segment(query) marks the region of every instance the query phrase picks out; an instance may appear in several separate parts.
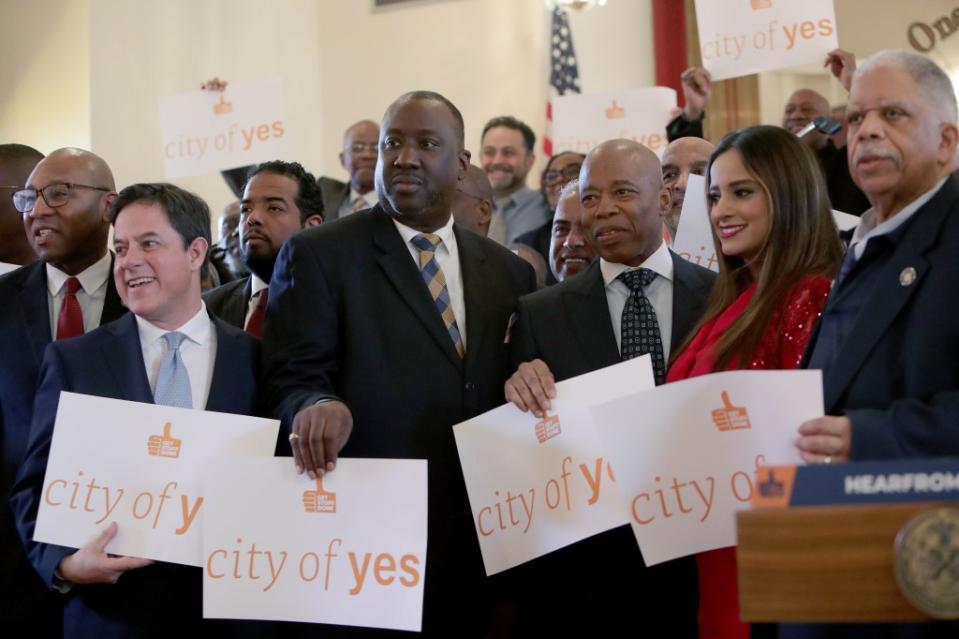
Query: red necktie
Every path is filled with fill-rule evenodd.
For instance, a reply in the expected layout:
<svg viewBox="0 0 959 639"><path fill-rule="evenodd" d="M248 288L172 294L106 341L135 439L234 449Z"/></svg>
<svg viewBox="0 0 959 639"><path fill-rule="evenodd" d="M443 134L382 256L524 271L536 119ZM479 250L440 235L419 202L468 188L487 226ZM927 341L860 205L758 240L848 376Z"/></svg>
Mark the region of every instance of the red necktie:
<svg viewBox="0 0 959 639"><path fill-rule="evenodd" d="M84 327L82 311L76 295L80 287L80 282L75 276L66 280L65 292L57 323L56 339L59 340L84 335Z"/></svg>
<svg viewBox="0 0 959 639"><path fill-rule="evenodd" d="M258 295L257 302L246 325L246 332L258 338L262 338L263 327L268 299L268 289L262 289Z"/></svg>

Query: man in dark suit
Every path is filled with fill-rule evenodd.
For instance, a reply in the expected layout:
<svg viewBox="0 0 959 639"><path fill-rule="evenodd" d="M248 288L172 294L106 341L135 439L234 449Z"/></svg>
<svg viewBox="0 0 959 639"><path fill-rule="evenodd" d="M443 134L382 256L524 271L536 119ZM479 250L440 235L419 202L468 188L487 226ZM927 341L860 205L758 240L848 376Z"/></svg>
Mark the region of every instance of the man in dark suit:
<svg viewBox="0 0 959 639"><path fill-rule="evenodd" d="M319 185L322 192L326 219L331 220L338 219L360 210L373 207L377 201L374 185L374 171L377 159L379 128L377 124L369 120L363 120L352 125L344 132L343 149L339 155L340 163L349 175L349 181L343 182L324 176L319 179Z"/></svg>
<svg viewBox="0 0 959 639"><path fill-rule="evenodd" d="M399 97L383 116L376 176L379 205L341 221L294 235L281 250L273 276L264 343L268 402L285 424L297 468L313 477L334 469L337 456L423 458L429 461L429 519L423 631L428 636L479 636L487 629L486 583L451 426L502 403L502 385L510 369L504 337L519 296L533 290L533 274L527 265L498 244L454 226L451 215L453 193L468 169L470 154L464 147L462 115L445 97L429 92L413 92Z"/></svg>
<svg viewBox="0 0 959 639"><path fill-rule="evenodd" d="M261 337L268 299L268 287L280 247L295 233L307 227L317 226L323 222L323 201L315 178L297 162L269 161L251 168L240 202L239 242L243 262L252 274L207 292L203 296L208 308L217 316L234 326L245 330L256 337Z"/></svg>
<svg viewBox="0 0 959 639"><path fill-rule="evenodd" d="M119 292L132 313L76 339L53 343L45 353L26 460L19 474L12 499L22 537L34 566L47 585L65 594L64 629L65 636L128 637L223 629L201 623L201 573L200 569L109 555L103 549L117 533L117 523L110 524L99 537L78 550L32 541L60 392L66 391L126 400L252 415L257 395L258 344L252 337L210 316L200 297L200 277L210 243L210 219L207 205L198 197L169 184L137 184L122 190L116 201L114 246L117 255L113 272ZM164 382L168 379L181 381L178 389Z"/></svg>
<svg viewBox="0 0 959 639"><path fill-rule="evenodd" d="M906 51L880 51L864 61L853 77L847 114L849 162L854 178L872 203L856 228L819 323L807 349L803 367L822 369L826 416L801 424L797 445L805 461L813 463L959 455L959 334L956 330L956 265L959 260L959 179L955 176L957 141L957 103L949 77L927 57ZM782 627L780 637L957 637L956 623L919 625Z"/></svg>
<svg viewBox="0 0 959 639"><path fill-rule="evenodd" d="M661 219L671 204L658 159L650 150L630 140L612 140L599 145L586 156L579 179L583 234L601 258L578 275L521 300L519 318L512 335L513 360L520 365L505 386L506 398L521 408L543 416L555 394L554 383L650 352L658 384L665 379L665 364L703 313L715 274L678 257L663 243ZM629 524L572 545L516 569L515 581L526 584L520 604L520 629L571 636L616 634L638 622L665 625L671 637L696 637L698 588L694 560L690 557L646 568ZM589 611L581 616L557 616L554 611L575 609ZM583 587L547 587L557 583L579 584Z"/></svg>
<svg viewBox="0 0 959 639"><path fill-rule="evenodd" d="M16 473L23 461L32 415L39 370L45 347L53 340L80 335L125 313L110 274L112 256L107 249L110 206L115 198L113 174L102 159L87 151L69 148L55 151L37 164L26 180L26 188L17 191L12 199L23 218L23 229L40 260L0 277L0 460L0 601L0 625L7 628L24 628L42 634L58 634L60 612L55 601L30 566L16 532L8 500Z"/></svg>

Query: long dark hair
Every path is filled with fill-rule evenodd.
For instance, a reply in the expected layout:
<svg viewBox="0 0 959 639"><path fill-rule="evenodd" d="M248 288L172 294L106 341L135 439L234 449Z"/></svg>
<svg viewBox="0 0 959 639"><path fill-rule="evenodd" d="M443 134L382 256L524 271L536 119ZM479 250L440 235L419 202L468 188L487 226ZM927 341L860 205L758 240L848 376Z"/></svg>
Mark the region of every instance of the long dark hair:
<svg viewBox="0 0 959 639"><path fill-rule="evenodd" d="M755 293L746 309L723 334L716 344L714 371L725 370L737 355L740 366L746 366L767 330L775 312L793 287L803 278L811 275L834 276L842 256L842 248L832 214L823 173L815 155L791 133L775 126L755 126L736 131L725 136L710 156L706 170L707 194L711 184L711 168L716 159L727 152L738 152L746 170L762 187L766 195L770 218L769 235L755 260L760 261ZM720 270L703 317L678 352L684 350L703 325L720 314L754 282L753 271L742 257L724 255L714 230L713 238Z"/></svg>

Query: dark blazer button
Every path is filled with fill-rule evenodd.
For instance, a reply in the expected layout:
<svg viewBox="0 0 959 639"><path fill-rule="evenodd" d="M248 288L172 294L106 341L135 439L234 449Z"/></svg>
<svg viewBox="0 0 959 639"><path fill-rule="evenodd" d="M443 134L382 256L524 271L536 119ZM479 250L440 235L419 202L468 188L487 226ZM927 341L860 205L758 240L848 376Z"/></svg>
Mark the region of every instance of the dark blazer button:
<svg viewBox="0 0 959 639"><path fill-rule="evenodd" d="M466 391L470 391L470 392L475 390L476 386L473 382L469 381L467 382L466 382L464 387Z"/></svg>

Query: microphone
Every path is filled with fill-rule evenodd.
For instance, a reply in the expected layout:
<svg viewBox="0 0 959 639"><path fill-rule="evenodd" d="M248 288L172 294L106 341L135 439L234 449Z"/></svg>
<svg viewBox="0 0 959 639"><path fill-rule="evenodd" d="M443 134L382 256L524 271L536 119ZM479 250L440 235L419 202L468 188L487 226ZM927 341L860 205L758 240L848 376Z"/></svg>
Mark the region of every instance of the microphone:
<svg viewBox="0 0 959 639"><path fill-rule="evenodd" d="M801 139L812 131L817 130L827 135L832 135L838 132L843 127L839 121L824 116L822 117L817 117L804 127L800 131L796 133L797 138Z"/></svg>

